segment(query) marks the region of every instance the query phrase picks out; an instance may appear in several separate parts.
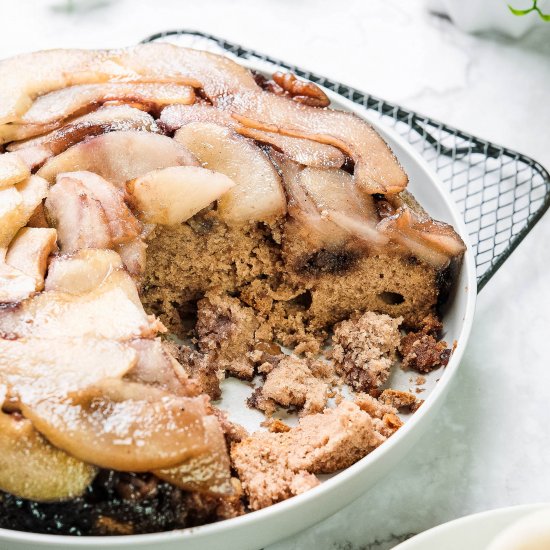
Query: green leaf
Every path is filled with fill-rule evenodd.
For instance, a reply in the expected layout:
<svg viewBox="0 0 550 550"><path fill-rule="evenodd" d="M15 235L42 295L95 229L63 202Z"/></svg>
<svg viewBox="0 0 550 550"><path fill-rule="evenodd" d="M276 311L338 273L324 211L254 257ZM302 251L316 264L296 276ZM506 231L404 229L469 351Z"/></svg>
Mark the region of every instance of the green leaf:
<svg viewBox="0 0 550 550"><path fill-rule="evenodd" d="M540 9L537 8L537 13L538 11L539 16L543 21L550 22L550 14L546 14L542 13Z"/></svg>
<svg viewBox="0 0 550 550"><path fill-rule="evenodd" d="M515 15L518 16L523 16L528 14L534 10L535 6L532 7L528 9L524 9L522 10L513 8L511 5L508 5L509 10Z"/></svg>

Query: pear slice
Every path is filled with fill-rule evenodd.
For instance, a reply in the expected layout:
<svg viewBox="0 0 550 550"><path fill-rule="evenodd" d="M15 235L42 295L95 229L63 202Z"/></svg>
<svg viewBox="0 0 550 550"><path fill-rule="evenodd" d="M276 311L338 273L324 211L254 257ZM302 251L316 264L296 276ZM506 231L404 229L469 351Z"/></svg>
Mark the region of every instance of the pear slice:
<svg viewBox="0 0 550 550"><path fill-rule="evenodd" d="M152 171L128 183L127 187L131 202L141 219L146 223L156 223L164 225L173 225L182 223L207 206L227 193L235 184L231 179L222 173L195 166L179 166Z"/></svg>
<svg viewBox="0 0 550 550"><path fill-rule="evenodd" d="M41 293L21 303L15 308L5 310L0 319L0 332L17 337L31 336L47 338L64 337L79 337L102 338L122 341L145 337L155 337L159 331L166 330L159 320L146 314L140 301L135 284L130 275L123 270L118 269L113 271L100 285L89 292L79 295L55 290Z"/></svg>
<svg viewBox="0 0 550 550"><path fill-rule="evenodd" d="M1 379L9 385L11 391L21 399L31 402L49 397L63 397L68 393L87 387L109 377L122 377L135 366L137 359L137 352L129 345L104 339L86 338L66 338L19 338L15 340L0 340L0 363Z"/></svg>
<svg viewBox="0 0 550 550"><path fill-rule="evenodd" d="M112 248L116 245L134 240L141 233L141 225L124 202L124 196L122 191L95 173L84 171L59 174L57 182L51 189L45 204L48 217L57 229L61 252L71 253L84 248Z"/></svg>
<svg viewBox="0 0 550 550"><path fill-rule="evenodd" d="M14 186L0 189L0 248L7 248L13 237L24 224L23 200L21 195Z"/></svg>
<svg viewBox="0 0 550 550"><path fill-rule="evenodd" d="M147 245L140 236L131 241L118 245L115 249L118 253L125 267L129 274L136 278L136 280L140 280L141 276L145 270L146 262L146 250L148 245Z"/></svg>
<svg viewBox="0 0 550 550"><path fill-rule="evenodd" d="M187 147L200 161L205 167L228 176L236 183L235 187L221 198L218 203L218 210L220 217L229 223L240 224L258 221L270 222L286 213L286 201L279 175L265 153L248 140L238 135L229 128L210 123L198 122L185 125L176 132L174 139Z"/></svg>
<svg viewBox="0 0 550 550"><path fill-rule="evenodd" d="M132 131L118 131L101 135L84 142L74 145L59 155L48 160L37 173L52 183L60 173L86 170L98 174L121 189L127 181L143 175L153 170L180 165L198 166L198 161L184 146L165 136L148 132Z"/></svg>
<svg viewBox="0 0 550 550"><path fill-rule="evenodd" d="M300 185L314 202L320 214L342 229L365 242L374 249L384 246L389 241L388 237L377 229L378 217L372 197L358 190L351 175L342 170L336 169L325 170L306 167L300 174Z"/></svg>
<svg viewBox="0 0 550 550"><path fill-rule="evenodd" d="M114 379L105 380L84 390L75 392L63 399L22 399L22 412L53 445L86 462L110 469L135 472L170 467L205 451L208 447L202 418L205 412L202 400L180 397L150 386Z"/></svg>
<svg viewBox="0 0 550 550"><path fill-rule="evenodd" d="M48 184L44 179L37 176L30 176L29 178L13 186L0 190L0 248L7 248L9 244L20 228L24 226L30 218L35 210L46 196L48 191Z"/></svg>
<svg viewBox="0 0 550 550"><path fill-rule="evenodd" d="M61 252L66 253L72 253L84 248L111 248L113 244L106 213L100 201L96 200L79 179L66 177L60 179L59 183L53 186L45 202L46 215L52 225L56 228Z"/></svg>
<svg viewBox="0 0 550 550"><path fill-rule="evenodd" d="M42 502L60 501L75 498L83 494L98 472L97 468L74 458L49 444L35 429L28 419L6 414L0 411L0 489L21 498Z"/></svg>
<svg viewBox="0 0 550 550"><path fill-rule="evenodd" d="M184 369L171 354L160 339L140 339L131 341L130 345L138 352L138 359L136 365L126 374L125 379L131 381L154 386L160 388L176 395L191 397L197 395L196 383L190 381L189 377Z"/></svg>
<svg viewBox="0 0 550 550"><path fill-rule="evenodd" d="M7 250L4 249L0 251L2 257L0 260L0 304L11 304L19 302L28 298L33 295L36 289L36 282L35 278L6 263L4 256Z"/></svg>
<svg viewBox="0 0 550 550"><path fill-rule="evenodd" d="M259 89L250 71L225 57L202 51L179 47L166 43L152 43L119 50L51 50L16 56L0 63L0 124L19 121L37 96L72 85L113 81L124 82L172 82L190 85L195 88L202 87L208 97L221 95L241 89Z"/></svg>
<svg viewBox="0 0 550 550"><path fill-rule="evenodd" d="M195 95L192 87L171 83L135 83L113 82L71 86L45 94L37 98L21 118L21 124L44 125L60 120L110 101L115 102L132 103L157 106L157 108L170 104L194 104Z"/></svg>
<svg viewBox="0 0 550 550"><path fill-rule="evenodd" d="M29 276L33 277L35 281L35 291L41 291L44 287L44 277L46 272L48 259L50 255L56 248L56 241L57 233L55 229L47 228L35 228L25 227L20 230L12 241L6 255L6 263L19 270Z"/></svg>
<svg viewBox="0 0 550 550"><path fill-rule="evenodd" d="M156 476L172 484L185 490L216 495L226 495L232 493L230 462L224 435L217 419L213 416L206 416L203 420L209 449L195 457L193 457L173 468L158 470L153 472Z"/></svg>
<svg viewBox="0 0 550 550"><path fill-rule="evenodd" d="M415 255L418 259L431 265L438 269L446 268L452 258L464 252L466 248L461 238L450 225L432 220L426 215L416 214L407 204L403 203L393 214L381 220L377 226L380 231L407 251Z"/></svg>
<svg viewBox="0 0 550 550"><path fill-rule="evenodd" d="M292 160L305 165L323 168L340 168L345 161L345 156L340 150L333 146L306 139L286 136L275 132L268 132L239 125L230 113L205 104L194 104L192 105L171 105L164 108L161 113L160 122L161 126L169 131L175 131L188 124L198 122L207 122L231 128L241 135L272 146L283 153Z"/></svg>
<svg viewBox="0 0 550 550"><path fill-rule="evenodd" d="M292 246L306 242L313 248L334 248L342 246L349 238L347 232L339 227L320 212L313 198L305 190L301 181L301 174L303 167L279 153L271 150L270 157L282 173L284 186L288 199L288 210L290 218L285 225L285 246Z"/></svg>
<svg viewBox="0 0 550 550"><path fill-rule="evenodd" d="M82 249L73 254L57 256L50 263L45 283L46 291L56 290L76 295L82 295L95 289L101 285L113 271L122 268L122 262L120 256L112 250L94 249Z"/></svg>
<svg viewBox="0 0 550 550"><path fill-rule="evenodd" d="M33 169L41 165L48 159L63 152L71 146L88 138L114 131L133 130L157 132L158 128L153 118L147 113L128 105L108 105L85 115L69 120L60 128L52 129L53 124L42 126L18 125L18 133L23 132L23 128L29 128L25 133L25 138L37 134L43 134L24 141L11 142L7 147L7 151L16 151L24 161L26 165ZM14 135L14 139L18 136Z"/></svg>
<svg viewBox="0 0 550 550"><path fill-rule="evenodd" d="M57 185L53 188L52 192L54 192L59 184L66 179L74 179L80 182L93 200L99 202L105 214L112 242L115 245L132 241L141 233L141 225L124 202L124 193L112 184L100 176L91 172L85 171L79 171L61 174L57 177Z"/></svg>
<svg viewBox="0 0 550 550"><path fill-rule="evenodd" d="M214 101L214 105L230 112L241 125L251 128L293 137L303 138L334 146L346 153L354 162L354 180L359 188L369 194L389 194L401 192L408 184L408 177L388 145L378 133L365 121L354 114L328 108L324 109L297 103L285 97L264 91L244 91L230 98L219 98Z"/></svg>
<svg viewBox="0 0 550 550"><path fill-rule="evenodd" d="M23 161L19 155L15 153L5 153L0 155L0 189L11 186L26 179L31 175L28 166Z"/></svg>
<svg viewBox="0 0 550 550"><path fill-rule="evenodd" d="M151 115L138 108L123 104L121 105L105 105L89 113L60 122L57 128L52 128L53 124L42 126L37 126L36 138L32 135L26 135L22 138L15 136L12 142L6 146L6 151L15 152L38 146L45 146L53 154L57 154L85 138L111 131L136 130L156 132L158 131L155 121ZM10 127L17 128L21 131L26 125L15 125Z"/></svg>

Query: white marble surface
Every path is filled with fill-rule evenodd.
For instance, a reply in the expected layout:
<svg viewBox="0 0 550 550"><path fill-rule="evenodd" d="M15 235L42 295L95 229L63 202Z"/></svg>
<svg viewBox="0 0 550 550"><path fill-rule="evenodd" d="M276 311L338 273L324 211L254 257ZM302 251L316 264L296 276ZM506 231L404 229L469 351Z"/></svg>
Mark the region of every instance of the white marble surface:
<svg viewBox="0 0 550 550"><path fill-rule="evenodd" d="M518 42L494 36L477 37L461 34L447 20L428 14L422 0L319 1L309 0L203 0L194 3L180 0L115 0L104 3L87 0L79 2L92 7L69 14L51 9L62 1L4 0L0 3L0 57L47 47L103 47L127 45L161 29L184 27L207 31L279 57L405 105L532 156L550 169L550 25L536 29ZM550 365L546 346L550 335L550 245L550 216L546 216L481 293L471 341L452 392L437 422L397 471L381 481L354 504L323 523L271 548L276 549L388 549L407 536L453 518L495 507L550 499Z"/></svg>

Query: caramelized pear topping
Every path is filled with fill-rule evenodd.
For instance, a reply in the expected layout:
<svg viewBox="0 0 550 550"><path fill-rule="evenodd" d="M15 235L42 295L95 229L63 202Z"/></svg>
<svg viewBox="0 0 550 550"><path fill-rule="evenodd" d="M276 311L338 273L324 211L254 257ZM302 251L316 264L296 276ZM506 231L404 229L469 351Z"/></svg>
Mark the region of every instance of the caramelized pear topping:
<svg viewBox="0 0 550 550"><path fill-rule="evenodd" d="M17 151L20 157L24 159L27 166L35 168L43 164L47 159L59 154L77 143L86 139L110 132L135 130L157 132L157 128L153 117L139 109L126 105L110 105L71 120L61 127L39 136L25 141L10 143L7 148L10 151ZM51 124L43 127L46 132ZM38 133L45 133L38 131L40 127L36 126Z"/></svg>
<svg viewBox="0 0 550 550"><path fill-rule="evenodd" d="M72 86L48 93L37 98L21 118L21 124L44 125L57 121L65 119L76 113L92 109L107 102L135 103L160 107L170 104L192 104L196 98L192 87L175 84L151 83L127 83L115 82L112 83L91 84Z"/></svg>
<svg viewBox="0 0 550 550"><path fill-rule="evenodd" d="M103 380L95 385L58 399L44 399L30 400L22 397L22 412L53 445L84 461L106 468L124 471L139 472L174 466L205 451L208 447L202 418L205 413L202 401L173 395L156 388L112 378Z"/></svg>
<svg viewBox="0 0 550 550"><path fill-rule="evenodd" d="M30 176L30 171L27 165L23 161L20 156L15 153L7 153L3 154L0 154L0 189L7 187L9 187L26 179Z"/></svg>
<svg viewBox="0 0 550 550"><path fill-rule="evenodd" d="M21 498L42 502L59 501L75 498L82 495L97 473L97 468L83 462L52 446L34 428L30 421L20 416L6 414L0 411L0 489Z"/></svg>
<svg viewBox="0 0 550 550"><path fill-rule="evenodd" d="M354 172L354 180L363 191L369 194L399 192L406 187L408 180L407 176L388 146L378 133L367 123L351 113L328 109L320 109L296 103L285 98L266 92L245 92L230 98L221 98L217 105L230 111L238 122L247 127L294 137L304 138L337 147L353 159L355 165Z"/></svg>
<svg viewBox="0 0 550 550"><path fill-rule="evenodd" d="M140 301L135 284L127 272L115 269L100 285L88 292L76 294L55 290L44 292L22 302L15 308L5 310L0 318L0 332L19 337L41 337L46 338L79 337L103 338L121 341L144 337L155 337L159 331L166 330L160 321L146 314Z"/></svg>
<svg viewBox="0 0 550 550"><path fill-rule="evenodd" d="M198 166L197 160L186 148L168 137L148 132L132 131L116 131L93 138L87 141L76 144L57 156L51 159L39 170L38 174L53 183L59 173L83 170L94 172L122 189L127 181L141 176L153 170L182 165Z"/></svg>
<svg viewBox="0 0 550 550"><path fill-rule="evenodd" d="M160 119L161 126L169 131L175 131L188 124L196 122L206 122L228 127L243 136L271 146L283 153L290 159L302 164L315 167L338 168L342 166L345 160L345 156L340 150L333 146L306 139L286 136L272 132L266 132L256 129L242 126L233 118L229 112L219 110L212 106L203 104L187 105L172 105L163 109Z"/></svg>
<svg viewBox="0 0 550 550"><path fill-rule="evenodd" d="M217 419L212 416L208 416L203 419L208 450L170 469L155 470L154 473L160 478L187 491L195 491L217 495L222 494L231 494L233 490L231 482L231 476L230 463L224 436Z"/></svg>
<svg viewBox="0 0 550 550"><path fill-rule="evenodd" d="M107 377L121 377L134 367L137 361L137 353L131 346L113 341L95 338L63 337L55 338L24 337L14 340L0 340L0 383L6 383L18 397L29 402L49 398L57 398L66 394L99 382Z"/></svg>
<svg viewBox="0 0 550 550"><path fill-rule="evenodd" d="M6 255L6 263L22 272L26 275L32 277L35 281L35 291L41 291L44 287L44 280L49 256L56 248L56 241L57 233L55 229L45 228L36 228L26 227L20 229L11 243Z"/></svg>
<svg viewBox="0 0 550 550"><path fill-rule="evenodd" d="M81 295L93 290L102 284L113 271L122 267L121 257L112 250L90 249L83 249L73 254L58 256L52 259L45 282L45 291L60 291L76 295Z"/></svg>
<svg viewBox="0 0 550 550"><path fill-rule="evenodd" d="M193 166L176 166L150 172L134 180L128 182L127 187L131 203L144 223L154 223L164 225L174 225L182 223L207 206L227 193L235 184L232 179L221 173L204 168Z"/></svg>
<svg viewBox="0 0 550 550"><path fill-rule="evenodd" d="M286 202L279 176L266 155L258 147L234 133L231 129L210 123L201 123L197 122L186 125L176 132L175 140L186 146L200 161L206 167L226 175L237 185L225 194L218 202L218 211L222 219L229 223L238 224L249 223L253 221L270 221L286 213Z"/></svg>
<svg viewBox="0 0 550 550"><path fill-rule="evenodd" d="M0 249L8 247L11 241L17 233L28 221L36 209L47 195L48 185L44 179L37 176L30 176L29 178L11 187L0 189Z"/></svg>

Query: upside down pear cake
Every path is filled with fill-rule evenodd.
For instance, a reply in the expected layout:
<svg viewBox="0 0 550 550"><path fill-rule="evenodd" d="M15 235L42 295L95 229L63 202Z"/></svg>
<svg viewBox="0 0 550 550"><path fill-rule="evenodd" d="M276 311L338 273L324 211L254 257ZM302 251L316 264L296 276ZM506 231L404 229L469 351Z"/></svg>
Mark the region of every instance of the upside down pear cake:
<svg viewBox="0 0 550 550"><path fill-rule="evenodd" d="M450 225L433 220L406 190L407 176L383 138L358 116L332 109L323 90L290 74L276 73L269 79L220 56L165 44L149 44L128 49L105 51L59 50L23 55L0 64L0 528L73 535L120 535L170 530L230 518L273 504L320 484L317 476L346 468L379 446L403 424L397 413L416 409L421 403L417 396L388 386L392 369L409 369L419 377L446 364L451 353L442 336L439 308L448 295L466 247ZM251 434L231 420L231 412L218 409L222 379L232 376L248 381L254 388L245 404L266 414L261 428ZM276 416L283 410L295 412L299 420L292 426Z"/></svg>

